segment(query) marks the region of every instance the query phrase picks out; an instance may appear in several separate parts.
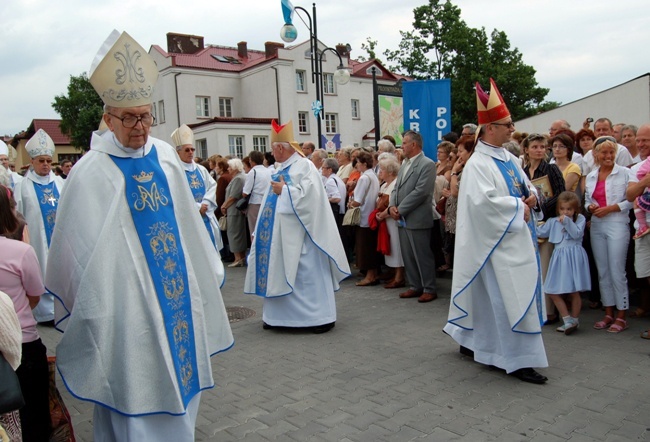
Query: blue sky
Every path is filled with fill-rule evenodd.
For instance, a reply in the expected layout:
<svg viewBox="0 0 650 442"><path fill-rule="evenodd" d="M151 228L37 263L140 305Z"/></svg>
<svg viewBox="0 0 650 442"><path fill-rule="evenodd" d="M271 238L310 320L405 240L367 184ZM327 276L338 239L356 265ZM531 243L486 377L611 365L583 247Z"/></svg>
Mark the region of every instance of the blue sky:
<svg viewBox="0 0 650 442"><path fill-rule="evenodd" d="M196 0L190 3L167 0L130 2L110 0L67 0L63 2L47 0L5 0L0 3L0 99L0 134L12 135L27 128L33 118L59 118L50 106L55 96L66 92L70 76L87 71L98 48L112 30L128 31L147 50L152 43L165 47L167 31L205 36L206 44L234 46L240 41L247 41L250 49L263 49L265 41L279 41L279 31L283 23L279 0L241 0L234 2ZM462 18L472 27L484 27L489 34L495 28L506 32L512 45L521 51L525 62L536 67L539 86L552 89L547 99L566 103L617 85L650 71L645 45L650 39L650 14L647 3L637 0L616 3L610 1L526 0L517 2L501 0L458 0L453 3L462 9ZM412 8L425 4L425 0L324 0L317 3L319 39L330 47L340 43L350 43L353 57L363 54L361 46L368 36L379 42L379 54L388 48L395 49L400 41L399 30L410 30L413 19ZM299 42L308 38L308 31L295 16ZM311 4L293 1L294 5L311 10ZM617 3L626 5L616 10Z"/></svg>

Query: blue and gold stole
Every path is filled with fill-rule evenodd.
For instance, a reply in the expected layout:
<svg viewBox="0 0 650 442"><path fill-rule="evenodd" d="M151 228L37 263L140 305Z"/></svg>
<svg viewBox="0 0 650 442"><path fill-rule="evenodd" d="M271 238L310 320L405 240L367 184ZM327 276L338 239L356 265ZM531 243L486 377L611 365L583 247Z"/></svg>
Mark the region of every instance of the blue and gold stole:
<svg viewBox="0 0 650 442"><path fill-rule="evenodd" d="M195 201L200 204L203 200L205 193L205 184L203 179L200 173L198 167L193 171L185 171L189 186ZM203 215L202 218L210 237L212 242L216 250L216 242L212 228L210 222L210 220L207 216Z"/></svg>
<svg viewBox="0 0 650 442"><path fill-rule="evenodd" d="M41 184L33 182L35 191L40 208L46 235L47 245L49 249L52 233L54 228L57 208L58 207L59 193L54 181L48 184Z"/></svg>
<svg viewBox="0 0 650 442"><path fill-rule="evenodd" d="M149 154L140 158L127 158L110 156L125 177L125 197L130 209L135 228L143 250L162 313L167 337L181 395L185 407L200 388L197 366L191 303L185 258L181 243L179 230L174 211L174 207L166 175L159 164L156 147L154 145Z"/></svg>
<svg viewBox="0 0 650 442"><path fill-rule="evenodd" d="M268 195L260 212L258 223L256 229L255 243L256 257L256 287L255 294L262 297L266 297L268 276L270 252L275 218L276 207L279 196L269 189ZM281 175L284 179L286 185L291 185L291 180L289 174L290 166L272 175L272 181L278 181Z"/></svg>
<svg viewBox="0 0 650 442"><path fill-rule="evenodd" d="M530 196L530 192L524 180L516 167L511 160L507 161L503 161L496 158L493 158L503 177L508 187L510 195L517 198L521 201L522 196L527 198ZM530 232L536 257L538 272L537 282L534 296L537 308L540 324L543 324L544 320L542 316L542 295L541 272L540 258L538 250L538 246L535 221L531 212L527 225Z"/></svg>

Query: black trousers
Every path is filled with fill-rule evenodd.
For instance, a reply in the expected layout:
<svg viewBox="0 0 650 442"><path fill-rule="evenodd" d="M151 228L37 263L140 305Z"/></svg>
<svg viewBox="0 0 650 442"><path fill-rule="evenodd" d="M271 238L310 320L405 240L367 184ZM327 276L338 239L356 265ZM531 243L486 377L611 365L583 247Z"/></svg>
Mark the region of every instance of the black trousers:
<svg viewBox="0 0 650 442"><path fill-rule="evenodd" d="M25 442L47 442L50 436L51 426L49 403L49 374L46 349L41 340L22 344L22 357L20 367L16 370L25 402L25 406L19 410L23 440Z"/></svg>

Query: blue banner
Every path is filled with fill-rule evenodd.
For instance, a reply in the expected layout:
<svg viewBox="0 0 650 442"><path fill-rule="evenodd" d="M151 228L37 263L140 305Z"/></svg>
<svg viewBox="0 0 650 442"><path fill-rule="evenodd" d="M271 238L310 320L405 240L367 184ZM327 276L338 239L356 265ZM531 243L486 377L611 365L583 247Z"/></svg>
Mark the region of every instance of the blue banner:
<svg viewBox="0 0 650 442"><path fill-rule="evenodd" d="M436 80L410 81L402 82L403 100L404 130L412 130L421 134L423 138L423 151L426 156L437 162L437 146L442 140L442 136L451 131L451 83L450 79Z"/></svg>

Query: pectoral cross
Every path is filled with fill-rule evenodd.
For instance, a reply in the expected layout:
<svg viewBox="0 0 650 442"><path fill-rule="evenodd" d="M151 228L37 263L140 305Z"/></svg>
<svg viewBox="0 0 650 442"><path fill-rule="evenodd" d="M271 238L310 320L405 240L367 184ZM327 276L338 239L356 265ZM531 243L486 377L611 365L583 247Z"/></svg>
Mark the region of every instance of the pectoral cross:
<svg viewBox="0 0 650 442"><path fill-rule="evenodd" d="M57 201L57 199L52 195L46 200L53 206L55 206L55 204Z"/></svg>

